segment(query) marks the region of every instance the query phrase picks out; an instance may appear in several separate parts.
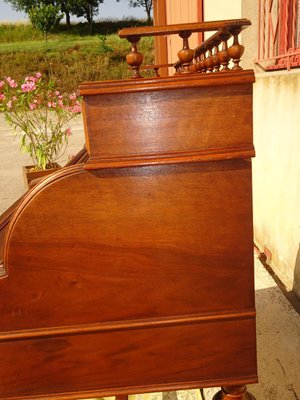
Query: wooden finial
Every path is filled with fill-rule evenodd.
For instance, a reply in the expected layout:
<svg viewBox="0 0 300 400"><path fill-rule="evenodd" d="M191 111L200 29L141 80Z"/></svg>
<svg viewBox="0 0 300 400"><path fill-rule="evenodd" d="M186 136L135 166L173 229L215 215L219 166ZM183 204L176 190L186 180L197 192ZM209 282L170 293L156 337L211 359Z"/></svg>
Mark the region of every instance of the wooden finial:
<svg viewBox="0 0 300 400"><path fill-rule="evenodd" d="M143 56L137 49L137 43L140 39L139 35L134 37L129 37L128 40L131 44L131 52L127 55L126 56L126 60L128 64L131 67L133 75L132 76L133 79L142 77L139 71L141 63L142 65L143 60Z"/></svg>

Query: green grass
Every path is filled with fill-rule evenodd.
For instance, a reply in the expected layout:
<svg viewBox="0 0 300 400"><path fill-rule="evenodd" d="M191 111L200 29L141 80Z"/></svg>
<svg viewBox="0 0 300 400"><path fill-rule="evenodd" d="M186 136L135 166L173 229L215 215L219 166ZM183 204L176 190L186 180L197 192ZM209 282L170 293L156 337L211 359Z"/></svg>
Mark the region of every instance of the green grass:
<svg viewBox="0 0 300 400"><path fill-rule="evenodd" d="M0 80L9 75L15 79L21 79L38 71L53 77L59 80L59 89L65 92L71 92L77 89L78 85L84 81L89 81L113 79L126 79L130 77L130 72L125 60L126 55L130 50L130 44L125 40L120 38L115 34L107 34L105 44L113 51L110 51L102 44L98 34L93 36L82 33L88 28L80 24L67 31L65 26L61 27L59 32L50 35L47 44L42 35L38 37L30 36L36 34L31 26L18 24L13 28L6 28L11 34L11 41L5 40L1 36L1 24L0 28L0 35L2 42L0 42ZM142 39L138 48L144 55L144 64L150 64L154 62L153 39L149 37ZM109 31L113 29L107 25L101 27L97 25L97 30L103 34L103 30ZM112 28L116 29L117 23ZM118 26L123 26L120 22ZM24 32L24 41L22 36Z"/></svg>
<svg viewBox="0 0 300 400"><path fill-rule="evenodd" d="M43 40L43 34L37 30L29 23L18 23L14 24L4 23L0 25L0 43L7 43ZM118 32L118 30L127 27L144 26L147 24L145 20L138 20L130 18L119 20L104 20L94 23L94 34L110 35ZM63 24L58 27L55 32L49 34L49 39L55 40L64 38L69 39L74 39L80 37L85 37L89 35L89 29L87 23L79 23L77 24L72 24L70 28Z"/></svg>
<svg viewBox="0 0 300 400"><path fill-rule="evenodd" d="M31 40L39 40L43 38L43 35L37 30L32 27L31 24L18 23L14 24L4 23L0 25L0 43L5 43L22 41Z"/></svg>
<svg viewBox="0 0 300 400"><path fill-rule="evenodd" d="M34 41L30 40L23 42L18 42L4 43L0 44L0 53L18 52L22 51L29 52L45 51L43 52L56 51L63 51L71 47L83 45L85 46L94 45L97 43L97 37L90 36L90 37L71 39L66 38L50 39L47 43L43 40L38 40Z"/></svg>

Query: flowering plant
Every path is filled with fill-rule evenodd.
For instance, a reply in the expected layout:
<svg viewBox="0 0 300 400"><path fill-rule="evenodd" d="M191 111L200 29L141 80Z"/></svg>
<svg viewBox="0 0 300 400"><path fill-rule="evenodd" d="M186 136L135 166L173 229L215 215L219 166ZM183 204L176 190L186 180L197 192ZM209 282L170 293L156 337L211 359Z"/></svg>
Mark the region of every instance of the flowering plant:
<svg viewBox="0 0 300 400"><path fill-rule="evenodd" d="M28 152L33 162L36 169L44 169L53 167L65 151L68 143L68 138L71 134L71 130L68 125L69 121L81 112L80 102L75 92L69 95L62 94L55 88L56 84L54 80L48 79L38 72L33 76L28 76L23 81L18 83L9 76L0 81L0 111L3 111L6 119L10 125L14 127L16 134L21 140L21 148Z"/></svg>

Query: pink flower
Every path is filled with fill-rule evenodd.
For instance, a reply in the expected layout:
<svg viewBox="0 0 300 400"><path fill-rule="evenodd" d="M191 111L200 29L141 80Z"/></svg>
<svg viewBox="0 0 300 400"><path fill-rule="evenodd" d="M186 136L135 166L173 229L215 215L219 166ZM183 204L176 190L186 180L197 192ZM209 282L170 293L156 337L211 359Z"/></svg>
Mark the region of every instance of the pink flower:
<svg viewBox="0 0 300 400"><path fill-rule="evenodd" d="M58 96L60 95L60 92L59 91L55 91L55 95Z"/></svg>
<svg viewBox="0 0 300 400"><path fill-rule="evenodd" d="M77 100L75 104L71 109L71 111L75 113L80 113L81 111L81 106L79 102Z"/></svg>
<svg viewBox="0 0 300 400"><path fill-rule="evenodd" d="M36 109L37 105L34 103L30 103L29 108L31 109L29 110L33 110Z"/></svg>
<svg viewBox="0 0 300 400"><path fill-rule="evenodd" d="M16 95L15 97L14 95L12 98L13 101L16 101L17 99Z"/></svg>
<svg viewBox="0 0 300 400"><path fill-rule="evenodd" d="M10 77L6 77L6 80L10 86L11 87L15 88L16 87L18 86L16 82Z"/></svg>
<svg viewBox="0 0 300 400"><path fill-rule="evenodd" d="M5 95L2 93L0 93L0 101L1 101L5 99Z"/></svg>
<svg viewBox="0 0 300 400"><path fill-rule="evenodd" d="M48 102L47 105L50 109L52 105L52 103L50 102Z"/></svg>
<svg viewBox="0 0 300 400"><path fill-rule="evenodd" d="M35 83L38 79L36 77L32 76L29 76L25 78L25 83L31 82L29 83Z"/></svg>
<svg viewBox="0 0 300 400"><path fill-rule="evenodd" d="M69 95L69 99L74 100L76 99L76 93L75 92Z"/></svg>
<svg viewBox="0 0 300 400"><path fill-rule="evenodd" d="M13 108L12 107L12 101L11 100L6 103L8 104L6 104L9 109Z"/></svg>
<svg viewBox="0 0 300 400"><path fill-rule="evenodd" d="M74 113L80 113L81 112L81 108L80 105L75 105L72 110Z"/></svg>
<svg viewBox="0 0 300 400"><path fill-rule="evenodd" d="M72 134L71 129L69 126L66 130L67 137L68 136L70 136Z"/></svg>
<svg viewBox="0 0 300 400"><path fill-rule="evenodd" d="M37 72L36 75L35 75L37 79L41 78L42 74L39 72Z"/></svg>
<svg viewBox="0 0 300 400"><path fill-rule="evenodd" d="M31 81L27 81L27 82L21 85L21 88L23 92L30 92L35 90L36 88L35 82Z"/></svg>

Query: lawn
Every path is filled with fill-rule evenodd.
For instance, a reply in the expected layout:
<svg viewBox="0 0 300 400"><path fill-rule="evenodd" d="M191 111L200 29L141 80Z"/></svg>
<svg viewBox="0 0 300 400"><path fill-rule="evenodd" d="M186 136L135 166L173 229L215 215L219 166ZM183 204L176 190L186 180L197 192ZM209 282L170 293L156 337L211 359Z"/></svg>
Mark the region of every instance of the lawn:
<svg viewBox="0 0 300 400"><path fill-rule="evenodd" d="M50 34L47 44L42 35L28 24L0 25L0 80L7 76L18 79L39 71L59 80L59 89L65 92L71 92L77 89L78 85L83 81L115 79L125 79L130 77L130 73L124 57L130 50L130 46L127 41L118 37L116 33L112 33L113 30L117 31L118 27L138 25L138 21L124 20L122 21L107 21L95 24L95 32L93 36L87 34L87 28L84 24L74 25L69 31L63 24L57 32ZM148 37L142 39L139 47L145 58L143 63L148 64L154 63L153 39Z"/></svg>

